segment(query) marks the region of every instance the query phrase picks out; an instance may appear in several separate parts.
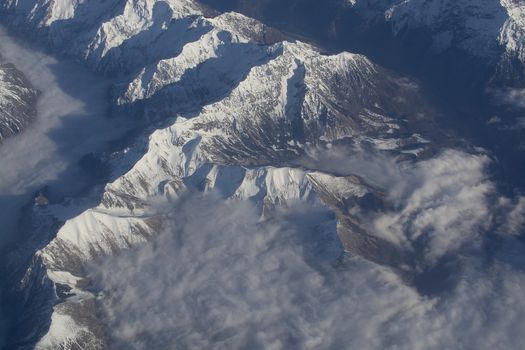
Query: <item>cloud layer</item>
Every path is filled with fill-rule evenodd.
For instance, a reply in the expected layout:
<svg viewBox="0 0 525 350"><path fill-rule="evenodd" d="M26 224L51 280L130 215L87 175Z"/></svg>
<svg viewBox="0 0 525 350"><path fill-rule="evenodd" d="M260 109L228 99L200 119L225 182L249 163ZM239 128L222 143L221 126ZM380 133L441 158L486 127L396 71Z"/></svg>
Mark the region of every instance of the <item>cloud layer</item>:
<svg viewBox="0 0 525 350"><path fill-rule="evenodd" d="M3 238L12 231L20 207L30 201L32 195L43 187L55 182L51 189L57 196L71 195L85 186L89 179L85 171L78 166L79 160L87 154L100 152L107 149L108 142L132 127L132 121L125 121L119 118L108 118L109 104L109 83L75 62L57 59L9 35L6 30L0 27L0 53L7 61L15 64L17 68L23 72L34 87L41 92L37 106L37 120L20 134L6 140L0 147L0 204L3 210L0 214L0 224L4 232ZM0 248L4 244L0 238Z"/></svg>
<svg viewBox="0 0 525 350"><path fill-rule="evenodd" d="M433 265L444 256L453 254L466 245L470 247L482 241L482 236L491 229L498 220L507 222L497 230L500 234L504 231L517 233L521 228L520 220L524 220L523 199L512 200L500 196L493 181L489 177L487 171L491 161L486 154L472 154L457 150L447 149L428 159L417 161L400 161L399 157L390 156L371 150L355 147L351 150L337 148L317 154L303 162L304 166L345 175L357 175L370 184L385 191L384 209L362 210L353 210L368 233L390 242L409 255L413 255L422 269Z"/></svg>
<svg viewBox="0 0 525 350"><path fill-rule="evenodd" d="M92 277L101 289L100 302L103 318L108 327L111 347L117 349L176 348L265 348L339 349L344 348L373 349L435 349L452 348L475 349L499 349L518 348L525 340L521 327L525 316L524 271L523 244L512 235L500 235L489 249L479 251L482 255L458 254L457 269L452 272L456 281L449 288L433 297L425 297L402 281L391 271L354 256L343 255L336 235L334 218L330 213L302 206L280 212L269 221L261 221L258 211L246 203L227 202L211 197L187 199L168 208L166 230L151 244L102 261L92 267ZM462 165L472 177L455 174L449 179L446 164L460 167L453 153L446 156L451 163L425 163L414 172L433 170L433 178L416 189L403 192L404 207L394 221L403 231L406 225L415 230L435 213L424 203L434 203L437 222L429 221L436 231L453 229L471 238L478 233L478 224L470 225L470 214L476 207L467 206L467 214L444 213L438 208L452 196L452 205L462 208L468 201L479 202L486 190L483 175L475 177L485 158L462 159ZM428 245L440 252L450 248L448 243L440 242L448 236ZM423 205L412 216L410 203ZM437 196L438 188L444 192Z"/></svg>
<svg viewBox="0 0 525 350"><path fill-rule="evenodd" d="M492 223L491 202L490 197L496 192L493 183L487 178L486 169L490 159L483 155L472 155L457 151L448 150L434 158L417 163L399 170L404 180L392 182L389 187L389 199L394 205L394 210L373 215L372 232L408 250L417 252L425 262L432 265L443 256L455 252L466 243L471 244L479 239L481 235L489 229Z"/></svg>
<svg viewBox="0 0 525 350"><path fill-rule="evenodd" d="M349 343L365 345L369 340L378 345L384 341L361 333L362 329L349 321L361 318L372 328L380 328L382 323L395 315L400 304L417 309L418 295L409 288L397 283L397 277L383 269L356 258L337 262L342 253L336 234L334 218L328 213L310 208L301 208L280 214L270 222L259 222L259 213L247 203L224 202L214 199L207 198L189 200L174 207L170 225L162 235L150 245L108 260L95 269L94 278L99 282L106 294L102 301L106 321L112 334L112 348L168 348L173 345L182 348L337 348ZM370 297L376 299L372 308L357 301Z"/></svg>
<svg viewBox="0 0 525 350"><path fill-rule="evenodd" d="M14 247L22 243L28 237L17 231L17 224L21 214L21 208L32 201L35 192L49 185L48 190L57 198L64 196L71 196L84 188L89 181L89 174L79 166L79 160L86 154L99 152L107 148L107 143L133 125L130 120L123 124L119 118L108 119L107 115L109 103L108 82L90 72L76 63L65 60L59 60L9 35L4 29L0 26L0 54L24 73L33 86L41 92L37 106L37 120L20 134L5 140L0 147L0 219L0 252L2 256L0 266L7 266L5 259ZM5 338L4 333L15 317L6 314L8 308L0 304L0 348ZM3 279L0 283L0 297L6 285Z"/></svg>

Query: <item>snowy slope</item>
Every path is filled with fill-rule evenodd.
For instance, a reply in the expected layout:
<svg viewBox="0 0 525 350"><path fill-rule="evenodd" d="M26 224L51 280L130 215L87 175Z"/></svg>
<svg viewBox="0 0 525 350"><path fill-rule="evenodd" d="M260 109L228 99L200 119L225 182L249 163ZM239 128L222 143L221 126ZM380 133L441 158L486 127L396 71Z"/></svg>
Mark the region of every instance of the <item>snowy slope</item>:
<svg viewBox="0 0 525 350"><path fill-rule="evenodd" d="M412 0L402 2L394 6L387 11L386 16L394 25L394 30L398 32L407 27L412 28L424 27L430 29L434 36L436 50L444 50L453 46L462 48L475 54L490 57L497 48L497 41L499 33L508 16L505 9L498 1L490 0L474 1L470 0L450 1L443 0L423 1Z"/></svg>
<svg viewBox="0 0 525 350"><path fill-rule="evenodd" d="M0 56L0 142L7 137L21 132L36 116L36 108L37 92L32 88L30 84L21 72L16 69L12 64L7 63L3 63Z"/></svg>
<svg viewBox="0 0 525 350"><path fill-rule="evenodd" d="M366 195L381 199L381 192L359 176L338 174L305 162L313 153L334 147L363 148L414 158L433 146L424 138L432 138L432 113L421 97L416 83L379 67L364 56L347 53L331 56L323 55L313 46L299 42L279 41L277 33L252 19L231 12L210 19L190 0L172 0L164 2L132 0L113 3L103 1L85 2L62 1L4 2L12 21L31 24L61 51L83 60L92 67L118 76L114 106L150 121L147 146L144 152L139 141L111 157L116 179L105 186L99 204L69 218L64 213L73 210L65 205L48 206L44 214L64 222L51 242L38 251L27 274L26 289L45 280L52 283L56 300L49 330L37 345L38 349L71 349L81 345L94 349L105 347L97 324L94 306L96 296L89 291L84 269L93 259L141 244L153 238L163 227L162 204L195 192L217 192L226 200L251 201L258 207L262 218L269 217L276 206L284 206L299 201L330 208L335 212L343 228L359 226L351 211ZM366 250L357 241L344 247L357 253ZM130 169L121 174L118 169Z"/></svg>
<svg viewBox="0 0 525 350"><path fill-rule="evenodd" d="M414 0L408 0L399 2L385 11L385 18L393 24L394 33L399 33L404 29L417 30L426 29L432 34L434 52L439 53L452 48L463 50L468 53L498 67L495 78L512 83L518 81L523 78L523 66L525 62L524 48L525 44L525 3L520 0L434 0L430 1Z"/></svg>

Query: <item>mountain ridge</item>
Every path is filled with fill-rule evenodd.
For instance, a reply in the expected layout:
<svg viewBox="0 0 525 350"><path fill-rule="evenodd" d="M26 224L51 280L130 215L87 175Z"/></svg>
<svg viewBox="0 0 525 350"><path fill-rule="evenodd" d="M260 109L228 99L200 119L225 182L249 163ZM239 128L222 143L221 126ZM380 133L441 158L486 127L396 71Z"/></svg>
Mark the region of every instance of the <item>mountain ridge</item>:
<svg viewBox="0 0 525 350"><path fill-rule="evenodd" d="M18 134L36 118L36 108L38 92L33 88L23 73L18 70L12 63L5 62L0 55L0 142L10 136Z"/></svg>
<svg viewBox="0 0 525 350"><path fill-rule="evenodd" d="M380 211L392 204L387 195L389 188L350 168L343 172L332 171L333 164L324 164L323 152L342 149L345 160L357 154L373 154L383 163L383 155L407 168L430 159L447 140L446 133L434 124L437 114L425 99L417 82L383 68L364 56L345 52L335 55L323 54L314 46L296 41L279 40L282 34L257 21L240 14L228 13L210 17L192 0L173 0L165 2L135 0L122 1L115 5L99 1L94 4L66 1L37 1L24 3L6 2L5 7L14 23L23 23L34 28L54 44L57 50L83 61L93 69L116 77L111 102L116 112L143 120L141 138L100 159L113 171L109 179L103 186L99 200L93 205L79 204L76 198L29 210L36 235L51 237L36 254L18 286L26 299L21 302L24 313L46 323L31 327L22 337L26 348L36 343L36 349L72 349L79 345L101 350L109 345L95 313L100 296L89 281L87 266L98 258L136 247L149 241L161 231L164 217L158 206L194 193L218 193L224 200L252 202L263 219L270 217L273 210L300 202L329 209L337 219L337 231L346 252L394 270L409 283L419 269L434 262L413 252L412 245L432 246L434 237L395 238L377 235L365 225L368 212ZM453 152L447 155L455 162L476 169L485 159ZM432 259L438 259L447 252L439 251ZM491 187L482 182L483 192Z"/></svg>

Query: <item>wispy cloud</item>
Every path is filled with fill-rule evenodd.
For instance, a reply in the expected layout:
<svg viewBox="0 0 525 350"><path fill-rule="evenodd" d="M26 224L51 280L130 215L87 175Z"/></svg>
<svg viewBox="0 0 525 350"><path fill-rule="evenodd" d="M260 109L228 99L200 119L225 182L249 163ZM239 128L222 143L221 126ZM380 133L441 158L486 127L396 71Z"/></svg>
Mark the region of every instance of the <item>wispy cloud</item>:
<svg viewBox="0 0 525 350"><path fill-rule="evenodd" d="M101 292L99 300L112 348L123 349L167 348L171 346L183 348L337 348L381 349L390 348L429 349L458 348L473 349L516 348L525 341L520 325L525 316L524 259L517 252L523 250L522 243L511 236L504 236L506 241L487 255L464 255L459 259L461 268L452 271L457 283L433 298L422 296L389 270L357 257L343 256L335 231L334 219L329 213L302 206L281 211L271 220L261 221L256 209L245 203L223 201L213 197L195 197L168 207L164 232L151 244L99 262L92 267L92 276ZM458 233L477 232L477 204L473 205L490 186L484 185L483 165L486 158L463 158L458 154L448 154L419 166L413 173L430 172L434 175L409 193L395 222L405 229L418 230L431 225L438 236L430 245L431 258L456 243ZM462 176L456 174L451 165L467 171ZM449 211L439 208L449 202L449 197L453 197Z"/></svg>
<svg viewBox="0 0 525 350"><path fill-rule="evenodd" d="M0 51L7 61L14 63L27 77L33 86L41 92L37 108L38 112L37 120L20 135L7 140L0 148L0 158L5 166L0 167L0 194L14 195L23 193L28 187L39 186L57 178L59 174L85 154L99 150L101 144L115 133L116 122L106 118L109 99L108 92L109 84L73 62L65 60L58 61L54 58L9 36L4 29L0 28Z"/></svg>
<svg viewBox="0 0 525 350"><path fill-rule="evenodd" d="M418 308L419 298L414 291L397 282L397 277L388 271L356 258L337 264L342 251L336 236L334 219L329 213L305 207L279 213L273 220L261 222L258 211L246 203L225 202L209 198L188 200L173 207L165 232L150 245L106 260L94 268L93 276L106 295L102 300L103 310L111 335L111 348L166 348L174 345L180 348L321 348L371 344L381 345L384 340L374 335L391 316L395 318L400 304L408 309ZM356 321L360 318L374 331L366 335ZM377 298L373 306L356 301L370 297Z"/></svg>
<svg viewBox="0 0 525 350"><path fill-rule="evenodd" d="M0 52L6 60L15 64L27 77L33 86L41 92L37 107L37 120L22 133L6 140L0 147L0 203L3 209L0 215L0 223L5 233L3 238L13 229L20 207L30 201L33 194L44 186L55 182L51 189L58 196L69 195L86 185L86 174L78 165L79 160L86 154L99 152L107 147L107 142L124 132L133 122L116 118L107 118L109 102L108 89L108 82L94 75L86 69L73 62L65 60L58 61L53 57L10 36L0 26Z"/></svg>
<svg viewBox="0 0 525 350"><path fill-rule="evenodd" d="M511 88L506 88L504 89L496 89L487 91L492 95L495 100L495 102L504 105L521 109L525 108L525 89Z"/></svg>
<svg viewBox="0 0 525 350"><path fill-rule="evenodd" d="M374 214L371 222L372 232L412 251L419 250L426 262L432 264L446 254L452 253L466 243L472 244L491 226L492 220L491 216L490 197L495 191L493 183L487 178L486 169L490 159L483 155L472 155L457 151L446 151L435 158L417 163L408 168L402 169L403 181L396 182L388 190L388 198L394 205L395 209L384 213Z"/></svg>
<svg viewBox="0 0 525 350"><path fill-rule="evenodd" d="M16 225L20 215L22 206L31 202L35 192L54 182L50 189L57 197L73 194L84 187L88 178L78 162L84 155L104 149L108 140L127 129L116 119L107 119L108 93L108 83L76 64L65 60L58 61L52 57L36 48L20 43L18 39L9 36L4 29L0 27L0 54L24 73L33 86L41 92L37 107L37 120L20 134L5 140L0 147L0 232L0 250L3 262L13 243L19 243L25 236L16 231ZM3 340L3 310L0 304L0 347ZM8 324L14 317L8 316Z"/></svg>

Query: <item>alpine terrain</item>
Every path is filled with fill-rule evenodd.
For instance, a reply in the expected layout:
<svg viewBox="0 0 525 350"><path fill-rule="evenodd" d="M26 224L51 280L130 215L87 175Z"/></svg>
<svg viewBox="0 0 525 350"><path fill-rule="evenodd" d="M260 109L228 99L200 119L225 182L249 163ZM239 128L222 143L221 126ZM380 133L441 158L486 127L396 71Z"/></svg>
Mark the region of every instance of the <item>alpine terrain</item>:
<svg viewBox="0 0 525 350"><path fill-rule="evenodd" d="M4 61L0 58L0 103L1 107L0 112L0 141L9 136L19 133L35 118L36 112L36 107L37 93L32 87L23 74L14 65Z"/></svg>
<svg viewBox="0 0 525 350"><path fill-rule="evenodd" d="M102 138L95 127L73 141L68 132L84 127L61 121L53 137L88 145L66 161L75 171L61 173L44 182L20 208L15 234L2 257L2 305L5 349L338 348L382 349L511 348L525 340L517 328L525 318L525 301L522 294L525 205L523 191L523 116L525 3L515 0L419 0L280 1L110 0L0 0L0 19L14 37L61 59L74 61L111 83L102 94L110 107L102 112L112 126ZM40 96L16 65L1 62L0 67L0 141L7 136L23 141L22 129L39 117ZM63 74L56 79L65 91L76 82ZM467 294L487 309L472 309Z"/></svg>

